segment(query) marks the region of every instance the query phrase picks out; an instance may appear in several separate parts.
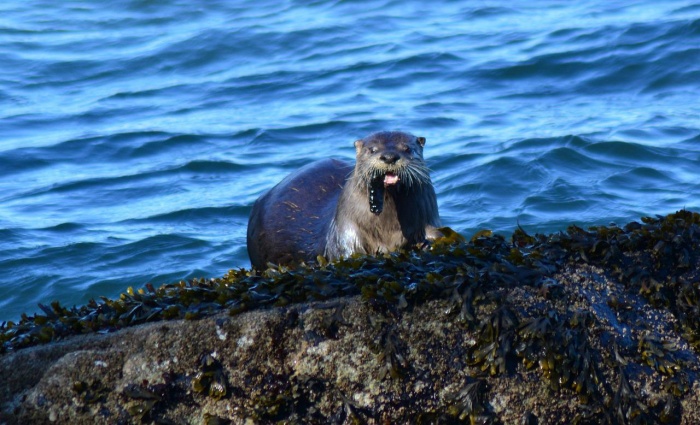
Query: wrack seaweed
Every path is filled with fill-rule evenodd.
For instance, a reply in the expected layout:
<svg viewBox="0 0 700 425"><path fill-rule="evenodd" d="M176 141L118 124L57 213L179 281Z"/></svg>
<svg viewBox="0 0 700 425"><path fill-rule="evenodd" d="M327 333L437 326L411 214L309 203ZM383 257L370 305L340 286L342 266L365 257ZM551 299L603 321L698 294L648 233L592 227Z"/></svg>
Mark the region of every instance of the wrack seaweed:
<svg viewBox="0 0 700 425"><path fill-rule="evenodd" d="M466 419L497 423L498 411L489 403L501 377L534 377L550 391L574 396L584 408L574 421L580 423L677 423L683 410L678 407L697 379L700 312L700 214L681 211L664 217L648 218L622 226L570 227L565 231L549 235L530 235L520 228L509 239L481 231L468 242L449 230L427 250L400 251L381 256L358 256L331 263L320 261L316 265L299 264L293 267L271 267L264 271L235 270L218 279L201 279L127 292L115 300L103 298L81 307L66 308L58 303L41 306L43 314L24 315L18 323L4 323L0 328L0 343L6 352L79 334L111 331L141 323L173 319L198 319L224 310L233 316L245 311L356 295L385 321L377 321L376 334L369 347L382 365L377 376L388 384L410 382L422 371L411 364L410 336L397 330L402 317L418 306L436 300L445 315L437 319L463 336L449 360L465 375L463 387L454 386L439 399L431 398L421 418L441 418L446 424ZM195 397L225 398L231 389L223 365L203 355L197 374L191 379ZM346 331L342 312L317 333L334 338ZM102 390L87 381L74 388L87 402L102 400ZM273 402L275 419L283 420L295 410L286 397ZM648 381L660 396L654 399L641 391L639 376L655 377ZM163 401L135 402L139 415L143 404L151 404L156 413ZM662 317L674 326L663 328L654 317ZM532 411L527 415L529 423L537 418Z"/></svg>
<svg viewBox="0 0 700 425"><path fill-rule="evenodd" d="M232 270L221 278L197 279L135 290L130 287L117 299L102 297L79 307L66 307L55 301L48 305L38 304L43 313L31 315L23 314L17 323L11 321L0 324L0 352L54 341L70 335L94 332L109 332L125 327L158 320L195 319L226 310L232 315L252 309L362 294L366 299L390 303L402 299L418 302L429 299L455 297L455 291L462 291L461 318L470 317L472 292L490 292L519 285L535 285L545 294L552 284L546 279L570 263L586 263L609 269L632 290L640 292L653 306L669 309L682 325L684 335L696 348L700 348L700 288L697 265L700 242L700 214L682 210L669 216L646 217L623 226L598 226L585 230L573 225L561 233L531 236L519 227L508 242L503 236L480 231L470 242L459 238L448 228L443 229L445 237L437 240L429 250L398 251L381 256L356 256L331 263L303 264L287 267L272 266L261 272L244 269Z"/></svg>

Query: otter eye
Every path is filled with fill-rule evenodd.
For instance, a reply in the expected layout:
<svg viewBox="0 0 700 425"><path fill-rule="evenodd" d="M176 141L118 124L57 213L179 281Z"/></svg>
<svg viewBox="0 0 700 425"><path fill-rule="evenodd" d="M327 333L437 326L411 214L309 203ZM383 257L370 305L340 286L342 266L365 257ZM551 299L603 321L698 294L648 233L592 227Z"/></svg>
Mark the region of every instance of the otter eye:
<svg viewBox="0 0 700 425"><path fill-rule="evenodd" d="M406 145L407 146L403 146L402 149L403 151L409 153L407 152L411 152L411 148L410 147Z"/></svg>
<svg viewBox="0 0 700 425"><path fill-rule="evenodd" d="M378 148L374 146L373 146L369 148L370 153L376 153L378 150Z"/></svg>

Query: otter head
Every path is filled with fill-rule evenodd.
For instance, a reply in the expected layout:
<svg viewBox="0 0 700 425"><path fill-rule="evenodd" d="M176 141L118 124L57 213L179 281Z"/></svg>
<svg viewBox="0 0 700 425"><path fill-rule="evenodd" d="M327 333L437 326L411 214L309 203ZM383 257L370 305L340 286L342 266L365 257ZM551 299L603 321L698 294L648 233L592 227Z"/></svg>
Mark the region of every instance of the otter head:
<svg viewBox="0 0 700 425"><path fill-rule="evenodd" d="M356 181L362 188L368 190L370 211L377 215L382 212L385 189L392 187L410 189L413 185L430 184L429 172L423 160L423 148L425 144L425 138L401 132L378 132L355 142L357 160L355 169Z"/></svg>

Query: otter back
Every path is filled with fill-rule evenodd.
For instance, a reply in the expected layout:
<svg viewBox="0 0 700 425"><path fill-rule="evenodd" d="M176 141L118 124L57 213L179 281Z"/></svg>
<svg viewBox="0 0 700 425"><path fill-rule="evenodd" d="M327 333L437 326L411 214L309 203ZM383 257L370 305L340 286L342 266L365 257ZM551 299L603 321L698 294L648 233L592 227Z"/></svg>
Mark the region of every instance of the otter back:
<svg viewBox="0 0 700 425"><path fill-rule="evenodd" d="M248 225L247 240L248 253L253 267L264 268L268 263L283 264L301 260L315 260L316 256L323 253L328 228L335 212L337 201L344 183L352 170L352 165L338 160L326 159L309 164L288 176L256 201L253 207Z"/></svg>

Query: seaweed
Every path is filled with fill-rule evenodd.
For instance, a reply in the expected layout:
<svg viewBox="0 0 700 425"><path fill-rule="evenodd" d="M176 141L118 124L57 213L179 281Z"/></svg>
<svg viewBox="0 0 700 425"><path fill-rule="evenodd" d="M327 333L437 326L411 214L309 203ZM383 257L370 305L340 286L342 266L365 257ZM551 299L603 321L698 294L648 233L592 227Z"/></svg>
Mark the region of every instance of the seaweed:
<svg viewBox="0 0 700 425"><path fill-rule="evenodd" d="M323 423L328 422L327 418L323 418L314 407L316 403L328 393L328 386L326 382L314 378L294 376L290 378L280 375L264 375L261 380L261 384L255 386L256 393L242 410L248 418L261 423L283 422L288 423L303 423L299 418L304 418L313 423ZM362 414L362 409L357 408L352 402L346 399L341 395L333 394L342 400L338 415L351 419L351 423L365 423L361 420Z"/></svg>
<svg viewBox="0 0 700 425"><path fill-rule="evenodd" d="M464 423L468 420L470 424L495 424L495 418L486 400L487 384L483 379L475 379L468 383L458 392L450 395L448 402L447 414Z"/></svg>
<svg viewBox="0 0 700 425"><path fill-rule="evenodd" d="M482 371L486 371L493 376L503 373L512 368L512 357L514 353L513 347L515 338L515 330L519 324L517 316L505 305L498 308L489 316L480 322L479 326L477 342L470 351L470 364L480 366Z"/></svg>
<svg viewBox="0 0 700 425"><path fill-rule="evenodd" d="M192 379L192 389L198 393L205 393L217 401L227 395L228 383L220 361L211 354L207 353L203 353L199 359L199 370Z"/></svg>
<svg viewBox="0 0 700 425"><path fill-rule="evenodd" d="M410 367L409 352L395 327L403 312L432 299L445 301L445 318L474 337L460 361L479 375L508 376L520 371L537 374L551 391L575 394L584 408L575 423L673 423L679 416L679 398L689 392L695 376L684 371L686 364L676 345L652 330L636 327L633 316L639 305L630 300L643 299L648 308L672 316L678 332L697 354L700 350L700 214L683 210L666 216L650 217L622 226L570 227L563 233L529 235L519 226L510 239L484 230L468 240L448 228L440 229L444 236L425 248L418 247L375 256L357 255L330 263L321 257L316 263L269 267L263 271L236 269L219 278L190 280L154 287L130 288L116 299L92 300L82 307L66 307L57 302L39 305L41 313L21 316L20 321L0 323L0 354L81 334L108 332L143 323L177 319L196 320L222 311L234 316L245 311L357 295L376 313L378 335L370 344L381 366L379 379L404 380L419 372ZM571 290L556 279L556 273L582 266L603 268L613 278L622 283L620 292L604 297L602 305L633 330L630 344L602 329L604 321L593 308L585 310L569 305L562 295ZM316 397L312 388L326 385L307 381L295 381L257 398L250 410L253 419L268 421L299 417ZM487 381L470 377L466 385L445 402L444 409L427 411L416 418L423 422L494 421L486 403ZM203 353L197 360L197 372L188 379L195 394L217 400L231 396L224 368L212 354ZM151 418L165 398L152 386L140 384L126 388L122 394L129 399L129 414L142 421ZM657 375L665 398L653 405L635 393L627 375L633 372ZM72 390L83 405L99 403L105 395L94 382L77 381ZM341 304L320 323L320 332L326 338L336 339L344 325ZM339 419L361 423L371 415L348 401L339 400ZM616 384L607 382L600 369L603 363L618 371ZM607 351L596 348L594 341L604 339L613 348ZM211 417L207 421L215 423L226 419ZM644 372L630 368L632 362ZM522 422L533 423L530 416Z"/></svg>
<svg viewBox="0 0 700 425"><path fill-rule="evenodd" d="M231 423L231 421L227 419L219 417L220 416L209 414L210 413L205 413L203 419L203 424L206 425L227 425Z"/></svg>
<svg viewBox="0 0 700 425"><path fill-rule="evenodd" d="M592 325L593 319L591 315L586 312L578 311L574 313L568 321L562 319L556 311L551 310L539 317L534 317L524 321L518 330L518 342L515 348L516 354L522 359L524 366L528 369L538 367L549 386L554 392L564 388L570 388L578 394L581 401L586 403L591 396L598 396L601 392L599 385L603 380L600 372L596 365L598 360L591 345L588 330Z"/></svg>
<svg viewBox="0 0 700 425"><path fill-rule="evenodd" d="M388 376L394 379L398 379L405 375L409 368L409 364L404 354L405 348L403 348L403 344L398 337L393 326L387 326L381 333L378 341L373 344L374 351L377 353L377 360L381 367L379 374L379 379L383 380Z"/></svg>
<svg viewBox="0 0 700 425"><path fill-rule="evenodd" d="M681 363L675 354L677 348L676 344L667 341L663 341L658 335L650 332L645 335L639 340L638 347L641 357L642 362L650 366L661 373L667 375L672 376L680 370Z"/></svg>
<svg viewBox="0 0 700 425"><path fill-rule="evenodd" d="M109 393L109 389L104 387L100 381L96 380L91 380L87 381L75 381L73 384L73 391L76 395L77 400L84 405L91 405L104 402Z"/></svg>
<svg viewBox="0 0 700 425"><path fill-rule="evenodd" d="M176 383L175 375L168 373L163 373L163 382L158 384L152 384L145 380L137 384L128 384L121 392L121 396L126 400L125 409L132 419L142 423L148 421L159 423L171 423L164 417L168 406L183 400L183 392Z"/></svg>
<svg viewBox="0 0 700 425"><path fill-rule="evenodd" d="M620 366L618 377L618 385L612 404L613 409L612 413L614 422L621 424L654 424L658 422L651 413L646 405L640 400L630 384L629 380L624 368Z"/></svg>

